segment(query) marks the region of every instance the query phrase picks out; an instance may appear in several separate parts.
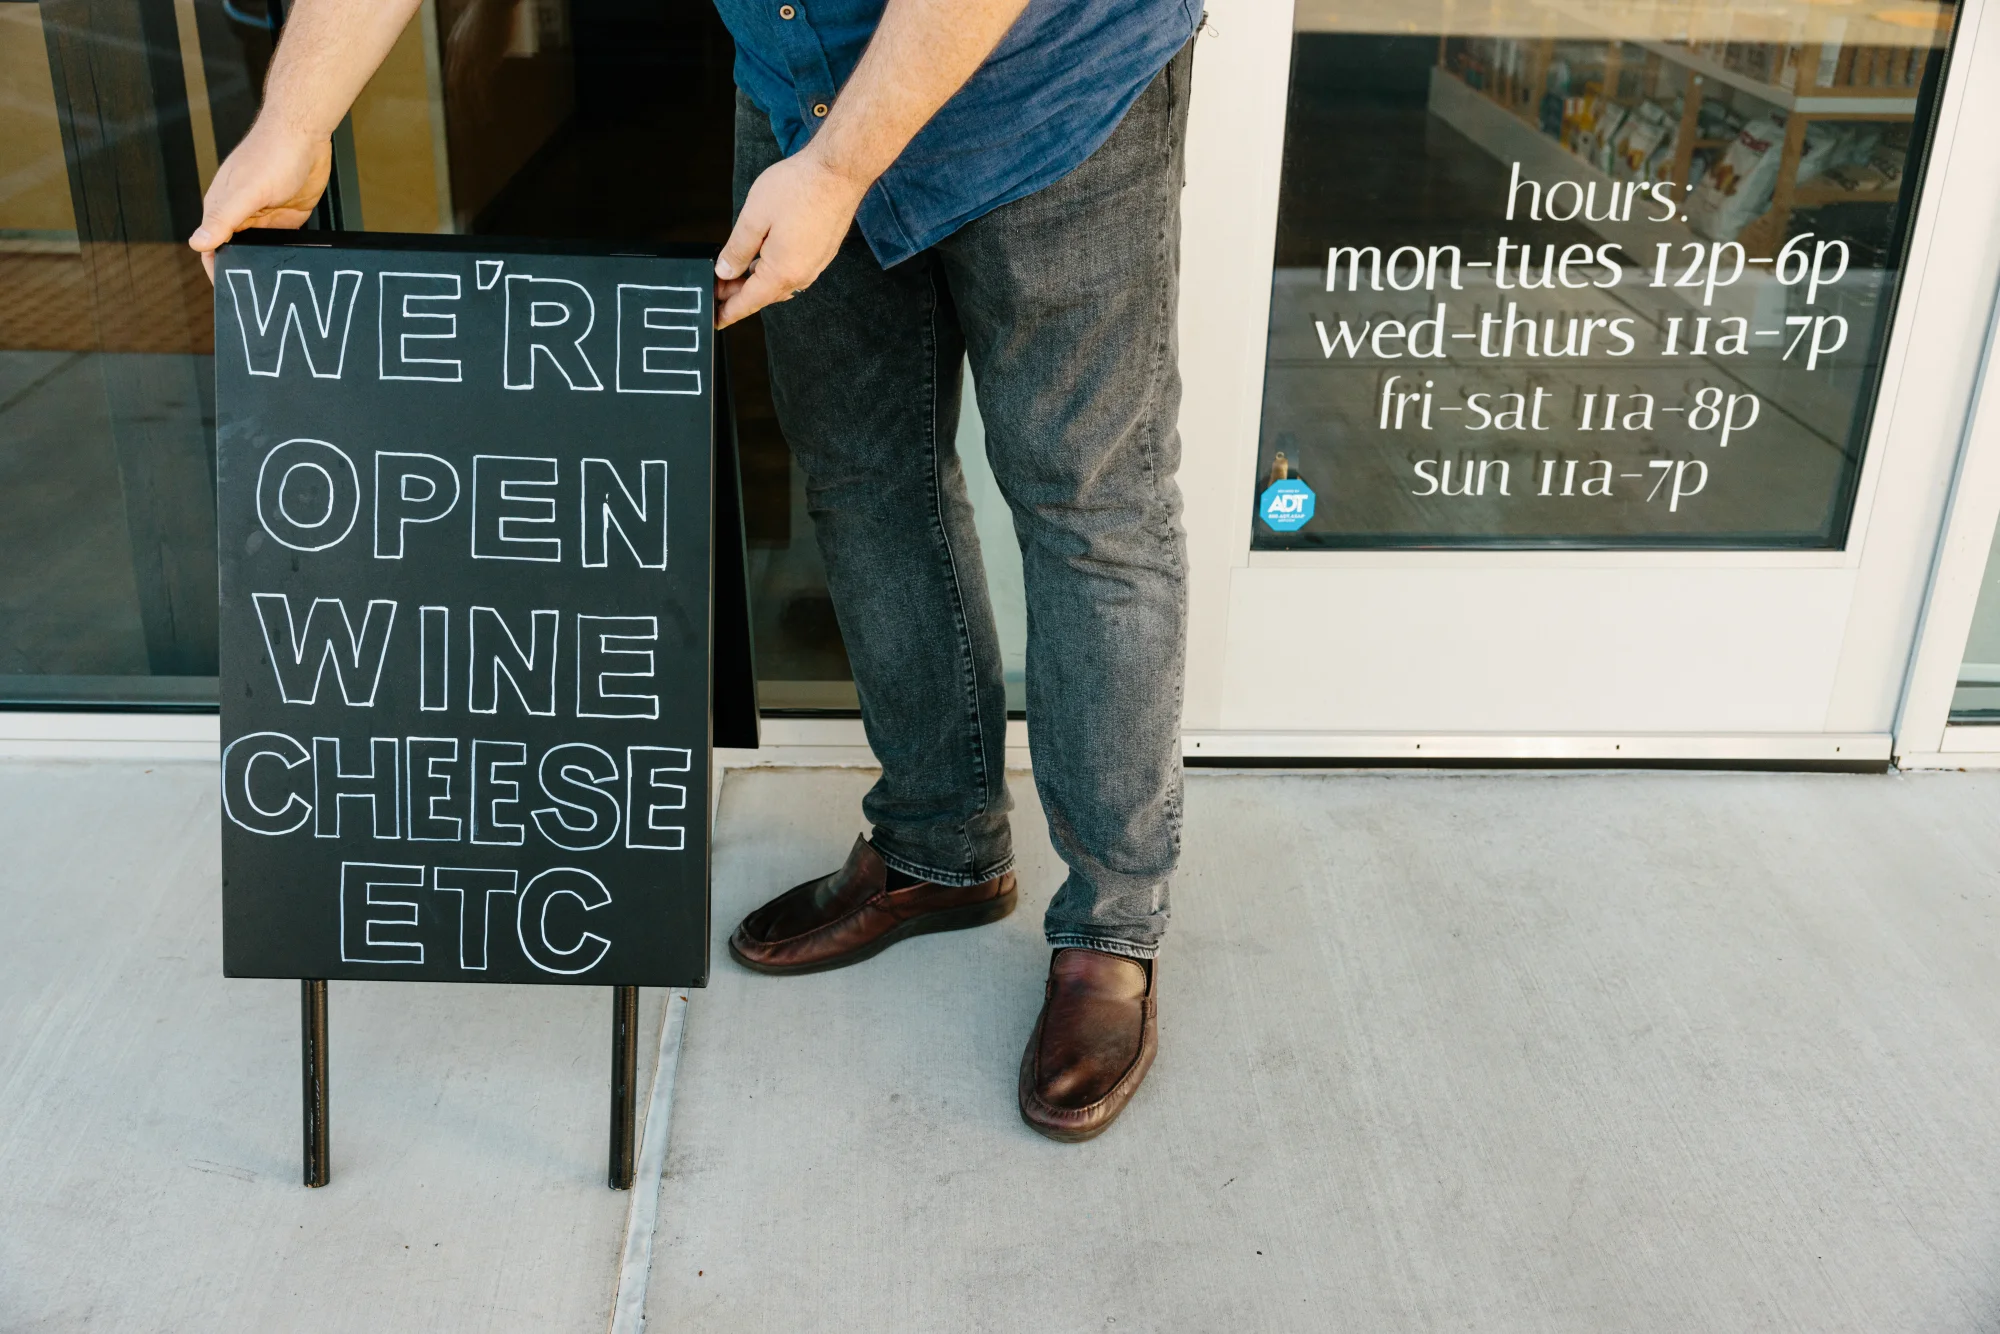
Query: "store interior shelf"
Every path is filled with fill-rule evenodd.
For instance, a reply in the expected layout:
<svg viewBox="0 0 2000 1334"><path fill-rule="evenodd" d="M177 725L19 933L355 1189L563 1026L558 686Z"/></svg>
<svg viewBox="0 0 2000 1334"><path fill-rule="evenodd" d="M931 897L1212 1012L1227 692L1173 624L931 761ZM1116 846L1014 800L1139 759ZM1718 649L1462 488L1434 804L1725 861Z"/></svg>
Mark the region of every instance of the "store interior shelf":
<svg viewBox="0 0 2000 1334"><path fill-rule="evenodd" d="M1899 191L1895 188L1870 190L1850 189L1827 182L1814 182L1801 183L1795 187L1792 202L1795 207L1808 208L1841 203L1861 203L1892 204L1896 202Z"/></svg>
<svg viewBox="0 0 2000 1334"><path fill-rule="evenodd" d="M1800 97L1792 90L1728 67L1699 52L1675 43L1645 40L1630 43L1706 78L1734 87L1785 111L1808 115L1852 116L1874 114L1890 117L1913 115L1917 99L1901 89L1857 87L1843 90L1841 96L1816 93Z"/></svg>
<svg viewBox="0 0 2000 1334"><path fill-rule="evenodd" d="M1908 115L1916 110L1914 88L1845 82L1846 64L1835 63L1843 81L1819 87L1834 75L1816 65L1799 67L1800 74L1812 73L1816 79L1804 92L1730 67L1684 42L1632 32L1628 16L1620 13L1618 25L1608 24L1600 11L1559 2L1549 8L1572 24L1595 28L1605 42L1631 45L1713 81L1733 87L1788 113L1795 111L1809 116ZM1840 50L1837 39L1833 46L1808 45L1804 51L1815 57Z"/></svg>
<svg viewBox="0 0 2000 1334"><path fill-rule="evenodd" d="M1736 126L1773 115L1779 123L1775 180L1764 212L1750 221L1732 220L1729 230L1753 257L1773 258L1788 236L1794 209L1838 204L1892 205L1899 196L1899 155L1891 151L1881 163L1817 160L1813 176L1803 179L1809 139L1824 145L1826 131L1808 131L1813 122L1850 121L1906 127L1878 137L1905 136L1916 111L1915 91L1933 51L1924 41L1862 46L1834 39L1817 43L1689 43L1610 24L1601 14L1558 0L1548 10L1570 27L1596 27L1579 52L1575 37L1493 41L1443 37L1439 43L1439 76L1458 86L1441 94L1460 114L1492 125L1527 152L1530 144L1598 171L1596 154L1612 150L1595 136L1605 116L1611 117L1606 135L1616 135L1647 105L1657 128L1663 106L1679 117L1662 163L1656 151L1645 171L1685 195L1718 162L1740 171L1768 150L1748 139L1750 159L1734 162L1734 136L1719 136L1701 108L1720 104ZM1549 124L1551 96L1563 98L1561 135ZM1572 153L1572 128L1584 150ZM1655 128L1647 148L1660 142Z"/></svg>

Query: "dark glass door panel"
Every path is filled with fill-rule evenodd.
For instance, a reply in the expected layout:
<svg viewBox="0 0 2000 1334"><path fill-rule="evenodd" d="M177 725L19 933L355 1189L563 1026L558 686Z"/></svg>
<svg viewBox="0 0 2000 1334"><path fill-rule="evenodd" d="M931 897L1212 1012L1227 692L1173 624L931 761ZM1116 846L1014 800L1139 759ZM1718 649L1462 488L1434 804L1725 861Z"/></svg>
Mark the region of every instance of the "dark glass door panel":
<svg viewBox="0 0 2000 1334"><path fill-rule="evenodd" d="M1252 536L1256 549L1407 547L1838 548L1845 543L1941 70L1957 7L1931 0L1867 11L1786 0L1662 7L1647 0L1433 5L1396 35L1367 30L1365 15L1318 0L1298 0Z"/></svg>

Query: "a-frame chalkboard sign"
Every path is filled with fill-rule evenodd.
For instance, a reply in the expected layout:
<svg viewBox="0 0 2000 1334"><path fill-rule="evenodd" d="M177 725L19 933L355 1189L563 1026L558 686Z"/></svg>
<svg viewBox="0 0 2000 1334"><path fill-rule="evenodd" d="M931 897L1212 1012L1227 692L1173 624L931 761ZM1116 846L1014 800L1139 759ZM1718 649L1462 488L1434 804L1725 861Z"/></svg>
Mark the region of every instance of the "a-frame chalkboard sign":
<svg viewBox="0 0 2000 1334"><path fill-rule="evenodd" d="M326 1182L325 985L331 979L589 984L614 987L611 1185L631 1184L637 986L704 986L707 972L711 745L757 743L734 441L712 321L712 251L627 247L597 251L486 239L248 232L217 255L216 340L225 974L303 979L306 1184Z"/></svg>

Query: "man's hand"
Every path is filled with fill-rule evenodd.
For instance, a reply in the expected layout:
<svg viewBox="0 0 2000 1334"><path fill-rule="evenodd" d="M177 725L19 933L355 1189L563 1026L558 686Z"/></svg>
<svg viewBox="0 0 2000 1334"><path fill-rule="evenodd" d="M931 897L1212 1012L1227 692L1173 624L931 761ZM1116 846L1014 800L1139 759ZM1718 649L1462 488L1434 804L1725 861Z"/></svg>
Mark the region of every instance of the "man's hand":
<svg viewBox="0 0 2000 1334"><path fill-rule="evenodd" d="M919 130L979 67L1026 7L1027 0L888 0L882 19L859 64L805 149L767 169L753 184L736 225L716 265L716 327L725 327L774 302L786 300L816 279L836 255L867 189L888 169Z"/></svg>
<svg viewBox="0 0 2000 1334"><path fill-rule="evenodd" d="M767 168L753 184L728 242L717 261L717 328L726 327L773 303L786 300L816 280L838 251L867 187L827 165L809 144L804 150Z"/></svg>
<svg viewBox="0 0 2000 1334"><path fill-rule="evenodd" d="M418 8L422 0L293 0L265 81L263 107L250 131L222 164L205 197L203 223L188 240L214 281L214 250L241 228L260 225L295 228L304 224L324 190L330 173L332 132Z"/></svg>
<svg viewBox="0 0 2000 1334"><path fill-rule="evenodd" d="M200 254L211 281L214 277L214 251L239 230L249 227L299 228L308 219L325 188L331 169L330 139L310 137L260 120L220 167L204 200L203 221L188 242Z"/></svg>

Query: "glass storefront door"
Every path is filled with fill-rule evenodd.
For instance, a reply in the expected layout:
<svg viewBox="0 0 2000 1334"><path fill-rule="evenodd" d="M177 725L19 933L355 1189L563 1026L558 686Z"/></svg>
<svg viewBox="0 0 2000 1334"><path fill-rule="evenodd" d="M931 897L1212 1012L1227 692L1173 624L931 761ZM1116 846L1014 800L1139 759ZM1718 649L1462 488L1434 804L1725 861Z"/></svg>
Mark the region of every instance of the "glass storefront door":
<svg viewBox="0 0 2000 1334"><path fill-rule="evenodd" d="M1834 737L1885 759L1890 725L1939 514L1902 494L1949 465L1956 439L1923 414L1962 412L1991 290L1990 243L1956 253L1923 243L1952 186L1931 166L1960 133L1953 94L1978 55L1952 48L1960 7L1931 1L1870 8L1823 0L1424 0L1396 5L1297 0L1288 28L1240 10L1201 53L1190 213L1189 281L1230 289L1191 330L1190 428L1233 447L1204 451L1190 509L1210 565L1198 578L1190 726L1226 751L1233 735L1374 734L1504 753L1474 736L1605 738L1604 755L1673 751L1679 739ZM1952 391L1912 405L1913 375ZM1263 269L1214 255L1226 247L1270 257ZM1956 305L1923 289L1972 282ZM1238 341L1252 337L1264 354L1249 366Z"/></svg>
<svg viewBox="0 0 2000 1334"><path fill-rule="evenodd" d="M215 706L215 575L210 287L183 240L198 221L201 193L251 121L284 6L271 0L0 0L0 383L0 707ZM734 48L708 0L426 0L335 136L335 180L317 224L343 229L720 243L729 231ZM857 699L811 531L804 489L772 410L760 327L754 318L730 331L762 705L770 712L853 712ZM982 459L983 441L969 395L960 439L992 570L1014 705L1019 708L1025 619L1011 524Z"/></svg>

